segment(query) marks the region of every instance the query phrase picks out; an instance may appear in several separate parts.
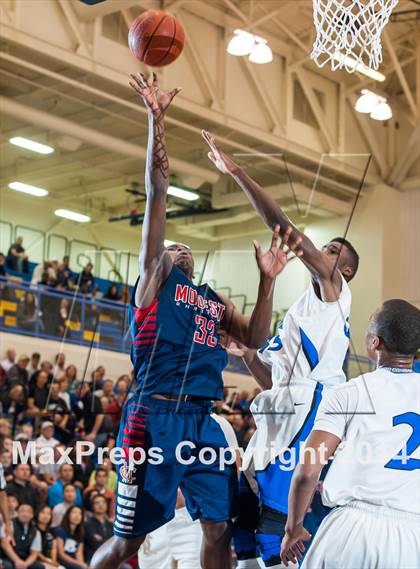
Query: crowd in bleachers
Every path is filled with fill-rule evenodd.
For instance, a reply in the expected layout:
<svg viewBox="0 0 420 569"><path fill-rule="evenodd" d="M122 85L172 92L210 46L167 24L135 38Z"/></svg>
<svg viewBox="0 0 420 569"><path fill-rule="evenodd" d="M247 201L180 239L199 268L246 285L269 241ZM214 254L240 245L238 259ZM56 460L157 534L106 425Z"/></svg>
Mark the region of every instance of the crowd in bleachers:
<svg viewBox="0 0 420 569"><path fill-rule="evenodd" d="M82 464L57 464L66 448L74 446L76 441L92 441L97 447L115 447L124 401L132 395L133 383L131 374L123 375L115 382L107 378L104 366L98 366L84 382L75 366L67 362L64 353L58 353L52 361L44 360L39 353L17 355L13 348L8 348L0 362L0 461L3 466L9 510L12 520L14 537L11 541L7 528L0 526L3 565L7 569L48 569L59 566L69 569L84 569L98 546L112 534L117 478L115 467L107 456L99 464L94 455L83 458ZM245 448L256 427L248 408L258 389L251 393L245 391L228 393L225 389L225 400L216 403L216 412L224 414L231 423L237 435L240 446ZM55 464L44 464L37 459L33 465L12 460L13 440L19 441L23 453L30 442L35 444L36 456L48 447L54 450ZM137 567L137 560L133 559L130 567ZM23 535L26 539L16 539Z"/></svg>

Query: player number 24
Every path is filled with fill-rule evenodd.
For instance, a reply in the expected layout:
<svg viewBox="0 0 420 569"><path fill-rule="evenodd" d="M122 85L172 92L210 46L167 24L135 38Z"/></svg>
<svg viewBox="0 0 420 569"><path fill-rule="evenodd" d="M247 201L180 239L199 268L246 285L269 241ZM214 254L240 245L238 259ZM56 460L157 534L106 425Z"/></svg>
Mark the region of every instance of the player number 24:
<svg viewBox="0 0 420 569"><path fill-rule="evenodd" d="M385 468L412 471L420 468L420 459L411 457L420 445L420 414L413 412L407 412L393 417L393 427L403 424L408 424L412 429L412 433L406 443L405 447L402 448L395 457L390 460L385 466Z"/></svg>
<svg viewBox="0 0 420 569"><path fill-rule="evenodd" d="M200 315L196 315L195 319L197 328L194 335L194 341L200 344L206 344L211 347L215 347L217 344L217 339L214 335L215 329L215 324L214 320L210 319Z"/></svg>

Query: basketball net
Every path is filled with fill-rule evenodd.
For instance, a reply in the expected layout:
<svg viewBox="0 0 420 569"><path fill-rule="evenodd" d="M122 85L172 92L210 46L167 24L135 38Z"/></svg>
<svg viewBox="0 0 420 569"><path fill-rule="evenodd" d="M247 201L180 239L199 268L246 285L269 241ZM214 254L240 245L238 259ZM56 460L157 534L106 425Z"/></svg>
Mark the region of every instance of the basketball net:
<svg viewBox="0 0 420 569"><path fill-rule="evenodd" d="M331 67L334 71L343 67L350 73L357 71L357 67L362 65L377 70L382 60L381 32L388 22L392 11L397 4L399 0L313 0L314 20L317 35L312 50L311 57L319 67L323 67L326 63L331 62Z"/></svg>

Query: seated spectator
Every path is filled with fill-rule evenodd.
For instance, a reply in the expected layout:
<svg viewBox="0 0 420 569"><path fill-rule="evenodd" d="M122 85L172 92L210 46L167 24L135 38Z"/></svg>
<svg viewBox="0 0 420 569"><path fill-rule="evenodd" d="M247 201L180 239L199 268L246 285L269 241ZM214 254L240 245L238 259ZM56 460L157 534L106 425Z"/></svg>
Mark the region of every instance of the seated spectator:
<svg viewBox="0 0 420 569"><path fill-rule="evenodd" d="M29 381L31 381L31 376L39 370L40 362L41 357L39 353L35 352L31 355L31 359L26 369L27 369Z"/></svg>
<svg viewBox="0 0 420 569"><path fill-rule="evenodd" d="M77 382L77 369L75 365L71 364L66 368L65 373L66 377L68 381L69 385L70 392L72 392L74 386L73 384Z"/></svg>
<svg viewBox="0 0 420 569"><path fill-rule="evenodd" d="M69 390L69 382L67 377L64 373L58 381L59 385L59 397L65 401L68 408L70 409L71 405L71 402Z"/></svg>
<svg viewBox="0 0 420 569"><path fill-rule="evenodd" d="M117 488L118 478L117 474L113 468L113 464L109 458L104 458L103 462L100 467L104 469L108 472L107 480L105 485L107 489L111 490L115 495ZM89 481L89 485L91 486L95 485L96 479L96 473L97 472L93 471L90 476Z"/></svg>
<svg viewBox="0 0 420 569"><path fill-rule="evenodd" d="M7 483L6 490L7 494L15 496L20 505L25 504L31 505L34 511L36 509L38 497L35 489L30 482L31 476L31 469L29 464L24 464L20 463L15 465L13 471L13 480Z"/></svg>
<svg viewBox="0 0 420 569"><path fill-rule="evenodd" d="M10 521L16 518L17 516L17 511L19 506L19 502L16 496L5 493L7 494L8 508Z"/></svg>
<svg viewBox="0 0 420 569"><path fill-rule="evenodd" d="M108 413L109 401L109 400L106 396L102 396L100 399L101 404L104 415L103 424L102 422L101 431L104 433L108 434L113 433L114 427L112 420L112 419Z"/></svg>
<svg viewBox="0 0 420 569"><path fill-rule="evenodd" d="M8 420L4 418L0 419L0 436L5 437L10 437L11 433L11 429L10 424Z"/></svg>
<svg viewBox="0 0 420 569"><path fill-rule="evenodd" d="M10 542L8 538L1 539L1 545L6 557L3 562L6 569L44 569L43 564L37 561L39 554L42 549L41 540L41 536L34 521L34 508L29 504L21 503L18 508L17 516L13 521L13 542Z"/></svg>
<svg viewBox="0 0 420 569"><path fill-rule="evenodd" d="M35 331L35 325L38 313L37 308L37 299L33 293L28 292L20 301L17 308L17 321L18 327L28 331Z"/></svg>
<svg viewBox="0 0 420 569"><path fill-rule="evenodd" d="M66 289L71 290L74 286L74 276L72 271L70 268L69 263L70 261L69 256L64 256L61 263L58 268L57 275L57 279L60 284Z"/></svg>
<svg viewBox="0 0 420 569"><path fill-rule="evenodd" d="M12 452L4 448L0 453L0 463L3 467L3 471L6 482L13 480L13 463L12 465L13 457Z"/></svg>
<svg viewBox="0 0 420 569"><path fill-rule="evenodd" d="M53 374L54 378L61 378L61 376L65 374L65 365L66 357L64 353L61 352L55 355L54 361Z"/></svg>
<svg viewBox="0 0 420 569"><path fill-rule="evenodd" d="M0 254L0 277L5 277L7 276L5 263L6 263L5 257L3 253L1 251Z"/></svg>
<svg viewBox="0 0 420 569"><path fill-rule="evenodd" d="M5 372L8 372L13 365L15 365L16 357L16 350L12 348L10 348L6 350L6 357L0 362L0 366L2 367Z"/></svg>
<svg viewBox="0 0 420 569"><path fill-rule="evenodd" d="M30 379L30 387L36 384L37 376L42 372L46 372L48 376L48 384L50 384L53 380L53 376L52 372L53 368L52 364L49 361L45 360L43 360L38 370L34 373L32 375Z"/></svg>
<svg viewBox="0 0 420 569"><path fill-rule="evenodd" d="M30 286L34 287L50 278L55 281L56 279L56 274L52 265L51 261L46 260L36 266L33 271Z"/></svg>
<svg viewBox="0 0 420 569"><path fill-rule="evenodd" d="M64 502L64 486L67 484L73 483L74 475L74 468L72 464L61 464L59 471L59 477L56 483L49 487L48 496L48 503L52 509L58 504ZM77 494L75 504L82 507L83 502L82 495L79 488L77 488Z"/></svg>
<svg viewBox="0 0 420 569"><path fill-rule="evenodd" d="M98 495L93 498L91 505L93 516L89 517L85 524L85 535L84 539L85 549L85 560L89 563L95 551L107 540L113 535L113 525L107 516L108 504L106 499L103 495Z"/></svg>
<svg viewBox="0 0 420 569"><path fill-rule="evenodd" d="M103 434L102 425L104 417L102 406L98 397L91 393L91 387L85 382L79 382L75 387L72 409L78 421L83 419L84 427L84 440L88 441L95 442L97 446L101 446L107 436Z"/></svg>
<svg viewBox="0 0 420 569"><path fill-rule="evenodd" d="M84 556L84 546L83 513L81 507L73 506L65 513L61 528L57 528L55 532L57 543L58 561L67 569L88 569L88 565L85 561Z"/></svg>
<svg viewBox="0 0 420 569"><path fill-rule="evenodd" d="M113 429L114 433L117 433L121 419L122 415L122 408L124 404L127 399L128 383L124 376L118 380L116 386L116 395L113 401L108 405L107 414L111 419L113 423L114 428Z"/></svg>
<svg viewBox="0 0 420 569"><path fill-rule="evenodd" d="M45 410L48 400L49 393L48 380L48 374L42 370L37 376L35 385L30 387L28 397L28 407L26 413L28 417L33 417L37 416L40 412Z"/></svg>
<svg viewBox="0 0 420 569"><path fill-rule="evenodd" d="M45 481L48 485L48 487L56 483L59 477L61 464L59 462L62 456L60 450L62 451L66 448L64 444L58 443L53 447L54 453L54 463L49 462L46 464L42 464L40 463L35 466L35 471L37 476L40 480ZM48 493L47 495L47 501L48 499Z"/></svg>
<svg viewBox="0 0 420 569"><path fill-rule="evenodd" d="M29 357L24 354L19 356L17 363L11 366L7 373L7 381L10 388L16 385L21 385L27 390L28 382L28 373L26 369L29 362Z"/></svg>
<svg viewBox="0 0 420 569"><path fill-rule="evenodd" d="M51 527L55 528L61 525L64 516L68 509L76 504L77 494L76 487L71 483L66 483L63 488L63 502L55 505L52 511L52 520Z"/></svg>
<svg viewBox="0 0 420 569"><path fill-rule="evenodd" d="M89 261L80 274L79 279L79 285L82 290L81 292L94 295L96 291L95 279L93 275L93 264Z"/></svg>
<svg viewBox="0 0 420 569"><path fill-rule="evenodd" d="M6 270L6 264L5 257L3 253L0 253L0 299L5 299L6 301L9 297L9 290L4 280L2 279L7 279L8 276Z"/></svg>
<svg viewBox="0 0 420 569"><path fill-rule="evenodd" d="M56 321L56 329L55 334L59 335L60 337L64 335L67 327L67 321L69 320L71 303L69 299L63 298L59 301L58 312L55 317ZM71 335L70 329L67 329L67 338Z"/></svg>
<svg viewBox="0 0 420 569"><path fill-rule="evenodd" d="M95 484L86 488L84 492L85 504L86 509L91 510L91 502L90 498L93 493L102 496L106 499L107 503L107 513L110 519L114 519L115 505L115 495L113 491L106 487L108 480L109 474L107 468L99 467L95 472Z"/></svg>
<svg viewBox="0 0 420 569"><path fill-rule="evenodd" d="M24 387L21 385L15 385L10 387L8 391L3 391L1 396L2 410L2 415L9 417L9 420L17 424L23 420L26 407L26 393Z"/></svg>
<svg viewBox="0 0 420 569"><path fill-rule="evenodd" d="M121 293L120 293L117 285L115 284L111 284L106 292L103 297L104 299L114 301L120 301L121 299Z"/></svg>
<svg viewBox="0 0 420 569"><path fill-rule="evenodd" d="M41 432L40 436L36 438L35 443L37 452L40 452L44 448L54 448L60 442L54 438L54 426L53 422L49 421L45 421L41 426L40 432Z"/></svg>
<svg viewBox="0 0 420 569"><path fill-rule="evenodd" d="M96 396L100 398L105 397L108 401L109 403L113 401L115 397L114 392L114 384L112 380L111 379L107 379L102 382L102 386L100 389L96 389L94 393Z"/></svg>
<svg viewBox="0 0 420 569"><path fill-rule="evenodd" d="M23 247L23 237L17 237L16 242L11 245L8 251L6 262L7 265L11 270L19 272L27 273L29 267L28 262L28 258Z"/></svg>
<svg viewBox="0 0 420 569"><path fill-rule="evenodd" d="M28 440L28 441L33 439L34 433L34 428L32 424L30 423L25 423L21 425L20 425L17 435L22 434L26 436Z"/></svg>
<svg viewBox="0 0 420 569"><path fill-rule="evenodd" d="M54 381L50 387L49 399L46 407L46 411L45 415L50 417L54 414L59 414L64 415L67 417L65 421L64 428L66 426L70 410L67 406L65 400L60 397L60 382ZM53 422L56 424L56 421Z"/></svg>
<svg viewBox="0 0 420 569"><path fill-rule="evenodd" d="M39 554L38 559L46 569L59 569L60 567L57 561L57 553L56 540L53 534L50 530L51 527L52 513L50 506L44 506L39 510L37 517L37 528L40 533L41 539L41 551Z"/></svg>

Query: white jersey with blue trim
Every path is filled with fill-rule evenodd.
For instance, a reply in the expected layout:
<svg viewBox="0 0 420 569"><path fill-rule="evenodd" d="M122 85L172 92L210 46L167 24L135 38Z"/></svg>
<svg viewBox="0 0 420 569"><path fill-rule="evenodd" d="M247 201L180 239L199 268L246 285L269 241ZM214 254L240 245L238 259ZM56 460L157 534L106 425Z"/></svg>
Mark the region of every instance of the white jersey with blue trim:
<svg viewBox="0 0 420 569"><path fill-rule="evenodd" d="M349 320L351 304L351 293L347 282L342 277L342 288L339 299L333 302L325 302L319 299L312 284L294 304L290 307L278 329L278 334L272 338L259 350L258 354L261 360L272 367L273 387L282 383L310 380L330 386L345 382L345 375L342 368L349 344Z"/></svg>
<svg viewBox="0 0 420 569"><path fill-rule="evenodd" d="M320 405L313 429L329 432L342 440L324 482L322 496L324 504L331 507L344 506L354 501L359 501L420 515L420 375L410 370L379 368L373 372L365 374L327 391Z"/></svg>

